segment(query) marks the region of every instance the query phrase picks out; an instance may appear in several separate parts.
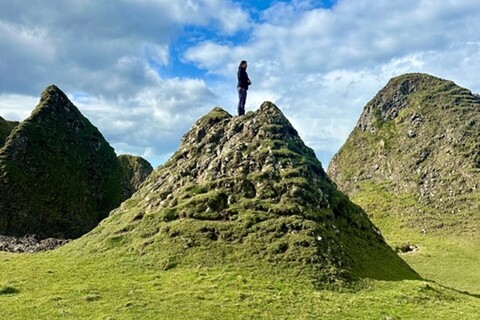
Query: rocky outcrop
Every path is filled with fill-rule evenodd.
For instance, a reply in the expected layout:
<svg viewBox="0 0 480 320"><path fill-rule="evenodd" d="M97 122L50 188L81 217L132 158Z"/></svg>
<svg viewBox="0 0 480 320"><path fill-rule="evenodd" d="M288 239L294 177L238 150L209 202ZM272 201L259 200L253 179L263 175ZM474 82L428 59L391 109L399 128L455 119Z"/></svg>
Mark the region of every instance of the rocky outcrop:
<svg viewBox="0 0 480 320"><path fill-rule="evenodd" d="M70 241L65 239L57 239L53 238L41 239L35 235L28 235L20 237L0 236L0 251L3 251L15 253L32 253L44 251L52 250L64 245Z"/></svg>
<svg viewBox="0 0 480 320"><path fill-rule="evenodd" d="M329 283L364 276L379 278L414 278L418 276L386 244L378 229L371 223L363 210L349 201L345 195L338 191L324 171L313 151L303 143L297 132L279 109L272 102L264 102L256 112L249 112L245 116L233 117L221 108L216 108L196 122L188 133L183 137L179 148L172 158L153 172L139 190L98 227L80 240L87 250L114 250L144 254L150 252L170 268L178 263L190 263L194 265L238 265L255 259L286 267L298 268L303 272L312 272L317 283Z"/></svg>
<svg viewBox="0 0 480 320"><path fill-rule="evenodd" d="M454 232L477 232L479 218L480 198L478 194L480 171L480 100L478 96L452 82L424 74L407 74L392 79L366 106L357 124L344 145L331 161L328 172L340 189L352 195L368 187L402 197L411 205L402 214L406 225L421 230L446 230Z"/></svg>
<svg viewBox="0 0 480 320"><path fill-rule="evenodd" d="M122 173L120 164L113 149L104 138L97 128L92 125L56 86L50 86L42 93L40 102L29 118L17 125L0 151L0 234L21 236L27 234L35 234L42 238L50 237L63 238L75 238L94 228L110 211L119 205L122 199Z"/></svg>

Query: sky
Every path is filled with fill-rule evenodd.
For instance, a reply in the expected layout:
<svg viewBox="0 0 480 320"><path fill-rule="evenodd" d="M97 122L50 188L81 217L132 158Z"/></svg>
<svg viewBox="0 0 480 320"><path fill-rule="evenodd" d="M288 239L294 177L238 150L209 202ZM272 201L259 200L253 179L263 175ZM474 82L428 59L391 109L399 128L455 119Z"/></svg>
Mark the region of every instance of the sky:
<svg viewBox="0 0 480 320"><path fill-rule="evenodd" d="M424 72L449 80L476 93L480 92L480 13L477 0L294 0L290 1L202 0L0 0L0 117L20 121L28 117L38 103L41 92L50 84L58 85L79 109L103 134L118 154L127 153L144 157L155 167L166 161L178 147L181 138L198 118L218 105L235 116L238 98L236 73L240 60L248 60L248 73L252 83L248 93L246 111L256 110L263 101L272 101L280 108L297 130L305 143L313 149L325 168L353 129L365 105L392 77L411 72Z"/></svg>

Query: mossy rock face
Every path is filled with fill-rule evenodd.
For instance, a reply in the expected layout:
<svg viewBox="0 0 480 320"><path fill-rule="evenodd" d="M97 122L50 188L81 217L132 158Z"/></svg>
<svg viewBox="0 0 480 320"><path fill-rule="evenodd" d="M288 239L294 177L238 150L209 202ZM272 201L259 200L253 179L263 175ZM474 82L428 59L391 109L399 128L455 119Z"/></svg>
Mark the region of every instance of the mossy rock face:
<svg viewBox="0 0 480 320"><path fill-rule="evenodd" d="M8 121L0 117L0 148L3 147L3 146L9 135L12 131L18 124L18 122L12 121Z"/></svg>
<svg viewBox="0 0 480 320"><path fill-rule="evenodd" d="M249 112L244 116L234 117L217 107L196 122L192 128L182 139L180 147L170 160L156 169L134 195L82 240L86 249L157 254L159 259L174 260L180 264L204 265L253 263L259 260L301 269L299 272L311 272L315 280L322 284L340 282L353 278L366 276L385 279L416 278L416 274L386 244L380 233L369 220L363 210L349 201L335 186L327 176L312 150L304 144L293 127L279 109L271 102L264 102L256 112Z"/></svg>
<svg viewBox="0 0 480 320"><path fill-rule="evenodd" d="M401 197L411 205L398 217L402 225L427 232L456 233L478 233L480 222L479 210L480 206L479 180L480 172L480 97L452 82L425 74L406 74L392 79L365 107L356 126L346 142L332 160L328 172L341 190L351 195L368 190L381 189L385 192ZM391 211L385 202L386 215Z"/></svg>
<svg viewBox="0 0 480 320"><path fill-rule="evenodd" d="M0 151L0 234L11 235L37 234L40 238L49 237L66 238L77 237L92 229L113 209L119 205L122 199L122 173L120 164L113 149L104 138L97 128L92 125L56 86L49 86L42 94L40 102L29 118L17 125Z"/></svg>
<svg viewBox="0 0 480 320"><path fill-rule="evenodd" d="M138 190L141 185L151 173L153 169L150 163L142 157L123 154L123 155L118 156L122 170L123 182L122 180L123 192L123 199L128 199L134 192Z"/></svg>

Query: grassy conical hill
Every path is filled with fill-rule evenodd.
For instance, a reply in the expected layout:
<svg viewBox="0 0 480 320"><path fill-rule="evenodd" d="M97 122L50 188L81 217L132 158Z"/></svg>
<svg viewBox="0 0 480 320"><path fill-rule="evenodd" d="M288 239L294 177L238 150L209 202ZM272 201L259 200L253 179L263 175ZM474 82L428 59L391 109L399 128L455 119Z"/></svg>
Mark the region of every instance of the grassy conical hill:
<svg viewBox="0 0 480 320"><path fill-rule="evenodd" d="M41 237L77 237L90 230L115 207L122 201L121 171L120 164L113 149L104 138L97 128L92 125L56 86L49 86L42 94L40 102L29 118L20 123L12 132L0 152L0 234L19 235L34 233Z"/></svg>
<svg viewBox="0 0 480 320"><path fill-rule="evenodd" d="M8 121L0 117L0 148L3 147L8 136L18 123L19 122L9 121Z"/></svg>
<svg viewBox="0 0 480 320"><path fill-rule="evenodd" d="M240 117L234 117L218 107L200 119L183 138L179 149L166 164L156 169L138 191L95 229L76 243L76 247L85 247L92 251L109 251L122 255L126 253L156 255L156 261L166 269L181 265L191 266L266 265L294 268L311 275L322 284L360 277L391 279L417 278L416 274L386 244L379 231L369 220L363 210L349 201L347 197L338 191L323 170L313 151L305 145L287 119L274 104L265 101L257 111Z"/></svg>
<svg viewBox="0 0 480 320"><path fill-rule="evenodd" d="M424 74L407 74L393 79L366 105L357 125L344 145L330 163L329 174L342 190L352 195L365 188L378 188L404 198L406 209L399 218L402 224L416 229L430 232L477 233L480 225L480 183L480 98L476 95L452 82Z"/></svg>
<svg viewBox="0 0 480 320"><path fill-rule="evenodd" d="M344 145L330 163L328 172L339 188L349 194L353 201L363 207L382 232L390 245L400 251L406 251L403 257L424 277L458 289L478 293L480 289L480 276L478 272L480 237L480 97L452 82L424 74L407 74L392 79L366 106L357 124Z"/></svg>

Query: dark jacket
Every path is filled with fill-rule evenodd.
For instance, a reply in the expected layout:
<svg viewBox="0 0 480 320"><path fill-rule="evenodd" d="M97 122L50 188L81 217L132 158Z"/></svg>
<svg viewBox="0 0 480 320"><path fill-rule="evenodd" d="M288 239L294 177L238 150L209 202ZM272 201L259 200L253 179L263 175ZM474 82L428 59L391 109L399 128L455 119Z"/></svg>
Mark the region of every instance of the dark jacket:
<svg viewBox="0 0 480 320"><path fill-rule="evenodd" d="M252 83L251 82L246 71L246 69L240 66L239 66L237 74L238 82L237 87L240 87L246 90L248 90L248 86Z"/></svg>

